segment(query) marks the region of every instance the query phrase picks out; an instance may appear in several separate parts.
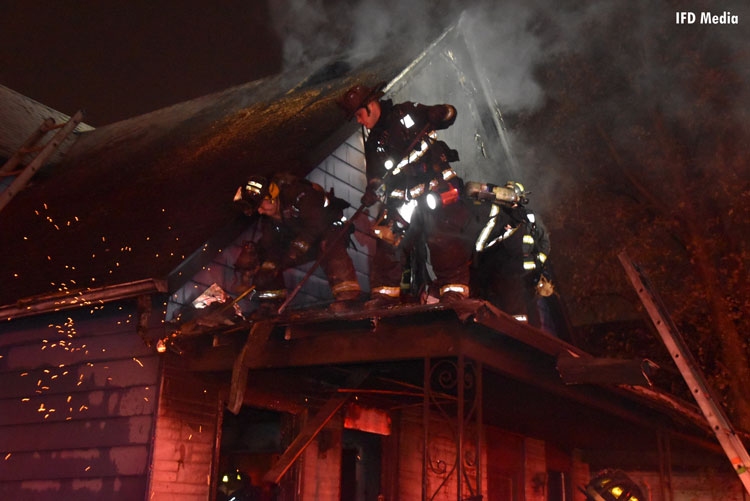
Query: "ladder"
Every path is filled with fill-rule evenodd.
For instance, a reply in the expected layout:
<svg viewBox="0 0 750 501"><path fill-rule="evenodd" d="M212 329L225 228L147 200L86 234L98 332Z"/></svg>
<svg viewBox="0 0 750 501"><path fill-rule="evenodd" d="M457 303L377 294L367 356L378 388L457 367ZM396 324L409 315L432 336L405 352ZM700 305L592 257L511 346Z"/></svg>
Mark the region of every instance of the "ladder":
<svg viewBox="0 0 750 501"><path fill-rule="evenodd" d="M639 297L692 394L747 492L750 493L750 456L720 405L716 397L691 354L685 342L660 299L653 290L650 283L641 269L630 260L623 251L618 257Z"/></svg>
<svg viewBox="0 0 750 501"><path fill-rule="evenodd" d="M44 164L82 120L84 112L78 111L66 122L56 124L52 118L46 119L40 126L8 160L0 168L0 177L16 175L17 177L12 182L0 195L0 211L26 186L32 177ZM31 162L22 170L14 171L26 154L35 152L37 153ZM47 144L40 146L35 146L49 131L55 129L60 129Z"/></svg>

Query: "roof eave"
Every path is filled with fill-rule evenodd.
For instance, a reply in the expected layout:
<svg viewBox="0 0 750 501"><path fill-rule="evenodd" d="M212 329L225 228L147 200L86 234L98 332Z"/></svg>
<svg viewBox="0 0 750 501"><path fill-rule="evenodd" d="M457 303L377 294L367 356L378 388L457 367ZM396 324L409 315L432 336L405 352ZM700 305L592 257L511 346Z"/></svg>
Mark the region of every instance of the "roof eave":
<svg viewBox="0 0 750 501"><path fill-rule="evenodd" d="M9 320L86 306L96 303L98 304L132 298L148 294L167 292L167 284L165 280L150 278L131 282L109 285L98 288L88 288L35 296L19 300L16 303L0 306L0 320Z"/></svg>

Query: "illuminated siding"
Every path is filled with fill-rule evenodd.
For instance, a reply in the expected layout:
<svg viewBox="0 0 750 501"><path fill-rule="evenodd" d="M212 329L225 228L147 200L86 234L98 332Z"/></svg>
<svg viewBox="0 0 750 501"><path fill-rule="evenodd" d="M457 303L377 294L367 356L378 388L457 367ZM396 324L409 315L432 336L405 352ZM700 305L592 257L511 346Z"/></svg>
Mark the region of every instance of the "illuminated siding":
<svg viewBox="0 0 750 501"><path fill-rule="evenodd" d="M146 490L150 445L158 390L159 360L155 352L147 347L136 332L134 307L130 304L110 304L0 323L0 471L0 499L36 500L95 499L123 500L142 499Z"/></svg>
<svg viewBox="0 0 750 501"><path fill-rule="evenodd" d="M178 500L185 501L209 499L210 483L218 419L218 393L216 388L201 382L186 372L167 366L165 371L160 398L154 442L153 469L150 491L148 499L154 501Z"/></svg>

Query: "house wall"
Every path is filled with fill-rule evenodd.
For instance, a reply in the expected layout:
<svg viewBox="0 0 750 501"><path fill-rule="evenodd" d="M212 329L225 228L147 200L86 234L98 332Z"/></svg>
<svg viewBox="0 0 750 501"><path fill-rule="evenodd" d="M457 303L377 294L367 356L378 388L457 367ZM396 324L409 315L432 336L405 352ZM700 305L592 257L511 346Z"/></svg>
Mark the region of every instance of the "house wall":
<svg viewBox="0 0 750 501"><path fill-rule="evenodd" d="M493 426L485 425L484 430L482 458L482 493L487 501L547 501L547 468L564 469L570 477L572 500L585 501L585 496L577 490L577 486L585 485L589 479L588 465L582 462L577 451L563 456L543 441L509 432ZM394 492L386 497L386 501L422 499L423 429L421 408L409 409L393 415L394 433L398 433L398 440L392 442L396 449L398 468L395 475L393 490L385 484L385 492ZM327 425L322 436L313 441L303 455L302 500L339 501L341 462L341 420L337 418ZM436 468L445 467L449 472L455 462L455 448L450 426L434 412L430 426L430 454ZM428 476L429 498L439 501L455 500L457 493L455 472L440 488L445 476L430 472ZM464 498L469 496L468 488L464 487ZM389 436L384 438L384 447ZM384 448L383 455L389 454Z"/></svg>
<svg viewBox="0 0 750 501"><path fill-rule="evenodd" d="M340 501L340 483L343 419L338 415L330 421L305 450L302 456L302 501Z"/></svg>
<svg viewBox="0 0 750 501"><path fill-rule="evenodd" d="M219 393L216 387L203 381L188 373L166 363L162 376L161 394L159 400L153 450L152 474L148 499L155 501L181 500L189 501L210 500L212 476L212 466L219 460L216 454L217 430L223 410L219 406Z"/></svg>
<svg viewBox="0 0 750 501"><path fill-rule="evenodd" d="M125 500L142 499L146 491L150 445L158 392L160 360L153 348L148 348L136 332L135 307L133 302L99 304L53 314L41 315L0 323L0 499L55 500Z"/></svg>
<svg viewBox="0 0 750 501"><path fill-rule="evenodd" d="M577 450L566 452L545 441L511 432L485 424L482 460L482 493L486 501L555 501L550 496L551 472L564 472L568 485L565 500L586 501L586 496L578 489L585 486L594 472L581 458L581 452ZM387 462L389 455L386 443L396 448L396 470L390 473L385 462L382 474L387 478L384 490L386 501L422 499L423 432L421 406L392 414L394 432L398 438L383 437L383 457ZM707 469L693 472L673 471L673 496L662 495L658 471L626 471L641 487L645 495L644 501L745 501L747 497L737 476ZM341 420L337 417L326 426L324 434L313 441L302 456L302 500L339 501L341 465ZM455 461L455 449L448 424L434 413L431 421L430 453L433 461L440 460L449 472ZM438 501L456 500L455 473L438 489L444 477L431 472L428 477L429 491L428 497ZM464 498L469 496L468 490L464 490Z"/></svg>
<svg viewBox="0 0 750 501"><path fill-rule="evenodd" d="M482 446L482 493L487 501L547 501L546 476L549 464L547 446L544 441L511 433L491 425L485 425ZM399 424L399 457L398 500L421 499L422 491L423 430L421 409L403 412ZM430 426L431 443L430 452L433 460L441 459L449 471L455 461L455 446L447 423L433 414ZM580 460L580 454L575 450L567 459L573 487L586 484L588 480L588 466ZM454 474L438 491L435 500L456 500L456 482ZM430 472L429 479L429 496L433 495L444 477ZM572 500L585 501L585 496L574 490ZM463 496L468 497L466 489Z"/></svg>
<svg viewBox="0 0 750 501"><path fill-rule="evenodd" d="M485 433L487 448L487 467L488 501L520 501L523 497L525 491L524 480L524 436L508 432L492 426L487 426Z"/></svg>
<svg viewBox="0 0 750 501"><path fill-rule="evenodd" d="M423 439L423 424L422 411L421 407L402 412L399 424L399 464L400 468L398 481L399 489L399 500L422 499ZM450 426L434 412L430 424L430 456L436 469L445 468L446 472L451 470L455 463L455 445ZM455 472L449 476L447 481L441 486L445 476L431 471L428 476L428 498L437 492L433 499L441 501L455 500L457 493L456 476ZM482 452L481 462L482 472L482 492L487 493L487 450L485 445ZM468 497L470 492L464 485L463 496ZM468 475L473 479L475 474L472 472ZM486 435L483 442L486 444Z"/></svg>

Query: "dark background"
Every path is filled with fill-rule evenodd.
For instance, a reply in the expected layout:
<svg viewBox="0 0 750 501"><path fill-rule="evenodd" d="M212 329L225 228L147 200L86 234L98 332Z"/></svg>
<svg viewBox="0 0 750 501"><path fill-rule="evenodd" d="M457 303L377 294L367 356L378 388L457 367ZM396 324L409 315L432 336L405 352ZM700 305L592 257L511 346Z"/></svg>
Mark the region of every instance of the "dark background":
<svg viewBox="0 0 750 501"><path fill-rule="evenodd" d="M0 4L0 83L70 116L78 109L86 110L85 122L98 126L134 116L276 73L281 70L281 43L270 22L266 2L242 0L203 1L199 0L163 1L132 0L24 1L2 0Z"/></svg>

